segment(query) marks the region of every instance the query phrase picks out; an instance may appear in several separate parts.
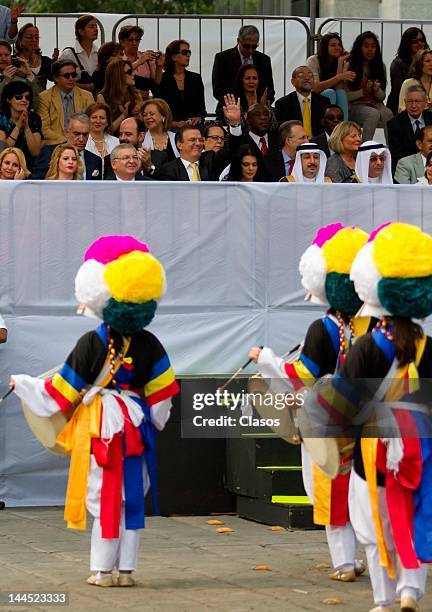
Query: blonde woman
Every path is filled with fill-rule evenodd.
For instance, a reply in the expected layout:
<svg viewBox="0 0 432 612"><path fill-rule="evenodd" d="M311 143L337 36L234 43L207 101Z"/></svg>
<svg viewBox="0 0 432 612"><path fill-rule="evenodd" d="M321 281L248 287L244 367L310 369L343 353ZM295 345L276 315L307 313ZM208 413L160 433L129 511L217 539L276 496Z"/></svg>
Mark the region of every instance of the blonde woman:
<svg viewBox="0 0 432 612"><path fill-rule="evenodd" d="M0 155L0 180L25 180L30 174L27 168L25 158L23 152L19 149L15 147L10 147L3 150Z"/></svg>
<svg viewBox="0 0 432 612"><path fill-rule="evenodd" d="M109 107L105 104L99 103L94 103L87 108L86 113L90 120L90 134L87 142L86 149L94 154L99 156L103 159L107 155L120 143L118 138L110 134L111 126L111 115Z"/></svg>
<svg viewBox="0 0 432 612"><path fill-rule="evenodd" d="M362 142L362 132L360 126L356 123L352 121L343 121L335 127L329 141L329 146L335 153L328 158L325 173L334 183L358 183L360 182L355 173L355 163L358 150Z"/></svg>
<svg viewBox="0 0 432 612"><path fill-rule="evenodd" d="M143 147L151 150L152 163L156 166L161 165L174 159L180 155L175 143L175 133L170 130L172 122L172 117L170 109L167 103L163 99L154 98L144 102L141 111L142 118L147 131L143 143Z"/></svg>
<svg viewBox="0 0 432 612"><path fill-rule="evenodd" d="M77 149L75 146L66 143L57 146L53 152L48 170L45 179L48 180L81 180L84 168Z"/></svg>

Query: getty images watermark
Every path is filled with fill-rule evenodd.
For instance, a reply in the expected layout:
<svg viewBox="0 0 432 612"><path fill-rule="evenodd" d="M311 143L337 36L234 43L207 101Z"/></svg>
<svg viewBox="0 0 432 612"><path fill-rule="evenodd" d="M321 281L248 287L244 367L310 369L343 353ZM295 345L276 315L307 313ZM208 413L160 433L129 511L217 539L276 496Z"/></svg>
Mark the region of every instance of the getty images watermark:
<svg viewBox="0 0 432 612"><path fill-rule="evenodd" d="M182 381L182 437L240 437L246 432L251 430L261 433L270 432L285 426L287 412L294 415L295 409L304 405L303 393L287 392L256 391L245 389L234 390L228 389L221 390L216 386L221 381L207 379L203 381Z"/></svg>

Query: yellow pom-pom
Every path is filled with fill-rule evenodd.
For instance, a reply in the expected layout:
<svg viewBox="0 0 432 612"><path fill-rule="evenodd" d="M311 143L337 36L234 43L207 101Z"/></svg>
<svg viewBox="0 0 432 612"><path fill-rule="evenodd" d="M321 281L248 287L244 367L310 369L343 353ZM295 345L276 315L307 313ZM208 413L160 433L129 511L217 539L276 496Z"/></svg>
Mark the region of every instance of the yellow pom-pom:
<svg viewBox="0 0 432 612"><path fill-rule="evenodd" d="M432 274L432 237L415 226L402 223L392 223L378 232L373 243L373 258L379 274L386 278L408 278L428 276Z"/></svg>
<svg viewBox="0 0 432 612"><path fill-rule="evenodd" d="M120 257L116 260L107 264L105 269L104 278L113 298L121 302L143 303L152 300L156 300L160 298L164 290L164 275L163 268L159 261L149 253L145 253L140 251L134 251Z"/></svg>
<svg viewBox="0 0 432 612"><path fill-rule="evenodd" d="M323 245L322 250L327 266L327 273L336 272L342 274L349 274L351 266L355 257L359 251L366 243L368 239L368 234L359 228L346 227L340 231Z"/></svg>

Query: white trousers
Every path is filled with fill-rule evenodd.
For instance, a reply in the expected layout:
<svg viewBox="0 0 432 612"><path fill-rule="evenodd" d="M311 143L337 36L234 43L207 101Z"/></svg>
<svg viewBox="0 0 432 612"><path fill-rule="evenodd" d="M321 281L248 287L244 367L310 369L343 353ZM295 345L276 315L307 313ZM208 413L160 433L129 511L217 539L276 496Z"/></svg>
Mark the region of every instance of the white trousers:
<svg viewBox="0 0 432 612"><path fill-rule="evenodd" d="M367 560L375 605L389 606L394 603L396 596L410 595L417 600L421 599L425 592L427 572L427 567L425 563L418 569L405 569L398 563L387 507L384 487L378 487L378 503L380 516L383 528L383 533L387 548L393 560L396 571L397 579L390 579L386 567L381 566L376 534L367 482L360 477L352 470L350 479L349 498L349 508L351 521L359 542L365 545Z"/></svg>
<svg viewBox="0 0 432 612"><path fill-rule="evenodd" d="M338 526L326 525L326 533L329 550L333 567L337 570L346 571L354 568L358 550L358 543L352 526L349 522L343 526ZM304 488L312 504L314 503L313 482L313 463L309 453L306 449L303 443L301 445L302 467L302 473Z"/></svg>
<svg viewBox="0 0 432 612"><path fill-rule="evenodd" d="M120 523L119 538L115 539L102 538L100 522L100 497L102 485L102 469L97 464L95 458L91 455L89 474L88 474L86 503L87 509L94 518L91 540L90 567L91 571L104 571L108 572L114 569L129 571L135 570L137 566L140 534L138 530L129 530L125 528L125 514L124 503L122 506ZM145 461L143 465L144 489L146 493L149 488L149 481ZM123 503L124 501L124 490L123 492Z"/></svg>

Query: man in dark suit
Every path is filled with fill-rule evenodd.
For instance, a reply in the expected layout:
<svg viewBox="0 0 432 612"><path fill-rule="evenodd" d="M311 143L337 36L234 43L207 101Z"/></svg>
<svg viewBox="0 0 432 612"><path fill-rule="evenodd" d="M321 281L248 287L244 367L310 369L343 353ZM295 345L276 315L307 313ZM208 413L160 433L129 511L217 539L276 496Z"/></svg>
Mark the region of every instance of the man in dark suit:
<svg viewBox="0 0 432 612"><path fill-rule="evenodd" d="M260 103L256 103L249 108L246 117L246 123L248 128L248 132L242 136L242 144L246 144L250 146L253 153L259 158L263 160L272 152L280 150L280 139L277 131L269 131L272 119L269 108L265 105ZM258 164L263 170L262 176L255 180L271 180L271 176L266 165Z"/></svg>
<svg viewBox="0 0 432 612"><path fill-rule="evenodd" d="M150 178L155 168L152 163L150 150L142 147L145 134L145 127L142 121L136 117L129 117L122 121L119 128L119 140L121 144L128 143L134 146L141 161L140 168L137 174L136 180L143 180L139 177L144 174ZM107 155L104 159L104 180L117 180L111 164L111 156Z"/></svg>
<svg viewBox="0 0 432 612"><path fill-rule="evenodd" d="M314 137L314 141L322 151L324 151L328 158L333 152L329 148L328 142L334 128L344 120L343 110L337 105L330 104L325 110L323 119L322 120L322 125L324 128L324 132Z"/></svg>
<svg viewBox="0 0 432 612"><path fill-rule="evenodd" d="M292 75L291 84L295 87L295 91L277 100L275 106L276 116L279 124L289 120L301 120L309 137L320 134L322 130L322 121L324 114L325 108L330 105L330 101L327 97L312 92L313 78L312 70L307 66L300 66L293 71Z"/></svg>
<svg viewBox="0 0 432 612"><path fill-rule="evenodd" d="M152 180L140 173L139 170L141 163L137 150L131 143L123 143L115 147L110 154L111 165L114 176L113 180L130 182L131 181L135 181Z"/></svg>
<svg viewBox="0 0 432 612"><path fill-rule="evenodd" d="M240 124L241 116L240 99L235 102L235 97L228 94L225 98L224 114L226 121L229 126L228 146L217 152L211 150L203 151L204 141L202 133L198 128L191 126L184 126L176 133L176 144L181 156L163 165L154 172L154 177L159 180L176 181L217 181L221 172L230 162L233 154L241 144L241 128Z"/></svg>
<svg viewBox="0 0 432 612"><path fill-rule="evenodd" d="M256 66L259 72L264 88L267 88L267 99L273 103L275 94L273 80L271 61L270 57L256 50L259 44L259 32L255 26L249 25L245 25L240 28L238 35L236 47L217 53L214 60L212 75L213 96L219 101L223 101L224 95L232 92L232 88L235 77L240 67L245 64L252 64Z"/></svg>
<svg viewBox="0 0 432 612"><path fill-rule="evenodd" d="M432 113L427 110L427 97L426 92L421 85L413 85L406 89L405 102L406 110L403 111L387 123L389 146L392 158L392 168L394 173L399 160L405 157L419 153L415 142L418 140L421 129L426 126L432 125Z"/></svg>
<svg viewBox="0 0 432 612"><path fill-rule="evenodd" d="M271 151L264 159L264 165L266 169L269 181L276 182L282 178L291 175L295 160L297 147L308 142L308 138L301 121L296 120L292 120L283 123L279 129L280 149L276 151Z"/></svg>
<svg viewBox="0 0 432 612"><path fill-rule="evenodd" d="M83 113L74 113L70 118L66 132L67 143L75 146L79 152L80 158L84 166L83 180L101 180L102 176L102 159L98 156L85 149L90 131L89 117ZM34 167L31 178L40 180L44 179L49 167L52 154L57 145L57 143L43 146L39 155L35 161Z"/></svg>

